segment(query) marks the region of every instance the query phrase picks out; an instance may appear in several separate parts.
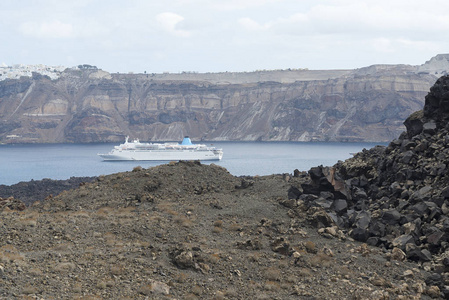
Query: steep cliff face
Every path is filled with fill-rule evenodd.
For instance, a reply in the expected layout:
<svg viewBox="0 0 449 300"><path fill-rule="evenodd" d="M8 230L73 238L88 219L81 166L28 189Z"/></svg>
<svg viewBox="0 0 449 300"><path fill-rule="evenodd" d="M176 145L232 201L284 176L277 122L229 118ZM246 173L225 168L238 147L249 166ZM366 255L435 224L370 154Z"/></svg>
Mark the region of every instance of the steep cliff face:
<svg viewBox="0 0 449 300"><path fill-rule="evenodd" d="M355 70L321 71L276 71L272 74L232 73L212 74L189 74L177 76L141 74L112 74L99 70L66 70L58 80L51 80L43 75L0 82L0 142L90 142L121 141L126 134L144 140L178 140L185 135L189 135L195 140L332 141L389 141L404 130L402 123L409 114L422 108L424 96L437 77L430 72L418 72L416 67L399 65L395 66L376 66ZM262 78L279 78L273 81L256 81Z"/></svg>

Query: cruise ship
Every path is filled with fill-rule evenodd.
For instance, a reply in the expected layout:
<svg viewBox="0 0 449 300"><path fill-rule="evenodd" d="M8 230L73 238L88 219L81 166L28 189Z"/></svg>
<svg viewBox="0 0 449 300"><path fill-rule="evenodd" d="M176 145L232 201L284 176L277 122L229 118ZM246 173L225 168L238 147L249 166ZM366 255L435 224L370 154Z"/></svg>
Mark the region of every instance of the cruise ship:
<svg viewBox="0 0 449 300"><path fill-rule="evenodd" d="M104 159L102 160L113 161L125 160L148 161L164 161L187 160L198 160L202 161L211 160L221 160L223 155L222 149L218 149L215 147L207 146L203 144L193 144L188 136L186 136L181 143L141 143L137 138L129 142L129 137L126 138L124 143L114 147L109 153L103 154L97 154Z"/></svg>

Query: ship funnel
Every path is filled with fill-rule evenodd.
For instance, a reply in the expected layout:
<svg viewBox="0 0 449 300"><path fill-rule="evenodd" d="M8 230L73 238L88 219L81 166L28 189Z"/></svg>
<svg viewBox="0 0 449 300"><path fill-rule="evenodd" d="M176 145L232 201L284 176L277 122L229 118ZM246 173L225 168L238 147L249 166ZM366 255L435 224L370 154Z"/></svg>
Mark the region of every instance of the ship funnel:
<svg viewBox="0 0 449 300"><path fill-rule="evenodd" d="M187 136L185 137L184 138L182 142L181 145L193 145L189 137Z"/></svg>

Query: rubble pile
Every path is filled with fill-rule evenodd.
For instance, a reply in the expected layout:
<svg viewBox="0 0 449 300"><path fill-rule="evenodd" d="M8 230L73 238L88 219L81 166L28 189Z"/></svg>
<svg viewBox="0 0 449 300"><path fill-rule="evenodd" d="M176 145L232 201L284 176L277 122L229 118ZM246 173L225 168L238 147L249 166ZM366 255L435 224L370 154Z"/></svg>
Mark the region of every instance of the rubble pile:
<svg viewBox="0 0 449 300"><path fill-rule="evenodd" d="M325 228L335 226L344 231L355 240L392 251L396 256L423 264L438 275L440 288L449 277L444 275L449 271L449 105L449 76L443 76L434 85L425 99L424 109L414 113L404 122L407 130L386 147L379 146L358 153L352 158L331 167L313 167L307 175L298 173L297 176L303 176L307 181L289 189L289 199L297 201L296 206L302 206L312 213L312 220L316 226ZM447 289L444 295L449 295Z"/></svg>

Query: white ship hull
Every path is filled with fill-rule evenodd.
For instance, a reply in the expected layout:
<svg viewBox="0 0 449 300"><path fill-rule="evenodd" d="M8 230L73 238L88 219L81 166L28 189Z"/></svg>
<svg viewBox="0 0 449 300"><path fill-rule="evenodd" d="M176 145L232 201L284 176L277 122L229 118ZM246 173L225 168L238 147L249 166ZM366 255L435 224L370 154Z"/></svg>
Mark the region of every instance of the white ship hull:
<svg viewBox="0 0 449 300"><path fill-rule="evenodd" d="M223 151L214 147L210 147L200 144L196 145L191 143L187 136L181 144L165 143L166 144L148 143L141 143L137 140L130 142L126 139L125 143L115 147L108 154L97 154L104 159L102 160L111 161L124 161L128 160L141 161L163 161L186 160L198 160L202 161L213 160L221 160L223 155Z"/></svg>
<svg viewBox="0 0 449 300"><path fill-rule="evenodd" d="M215 153L212 151L205 151L183 150L148 150L144 151L134 150L126 150L124 151L113 151L107 154L98 154L105 160L110 160L114 161L123 160L151 161L162 161L185 160L221 160L222 156L222 153Z"/></svg>

